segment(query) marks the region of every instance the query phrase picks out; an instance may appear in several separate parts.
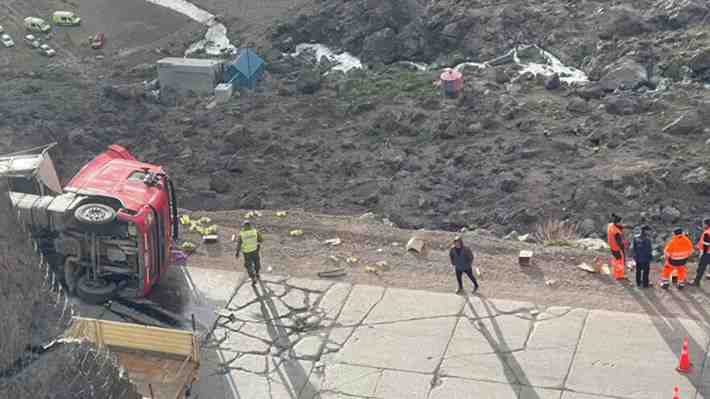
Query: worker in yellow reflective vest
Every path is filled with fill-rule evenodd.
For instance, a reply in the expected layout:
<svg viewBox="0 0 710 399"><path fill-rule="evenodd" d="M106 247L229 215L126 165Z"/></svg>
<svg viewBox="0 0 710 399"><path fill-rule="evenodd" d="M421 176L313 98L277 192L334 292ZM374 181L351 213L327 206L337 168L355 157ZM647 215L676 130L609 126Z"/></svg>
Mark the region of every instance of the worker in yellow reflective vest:
<svg viewBox="0 0 710 399"><path fill-rule="evenodd" d="M236 255L237 259L241 251L244 256L244 263L248 274L252 281L252 285L256 285L256 281L260 279L260 260L259 255L260 245L263 241L261 234L253 227L250 221L247 220L243 222L242 227L238 235L236 251Z"/></svg>

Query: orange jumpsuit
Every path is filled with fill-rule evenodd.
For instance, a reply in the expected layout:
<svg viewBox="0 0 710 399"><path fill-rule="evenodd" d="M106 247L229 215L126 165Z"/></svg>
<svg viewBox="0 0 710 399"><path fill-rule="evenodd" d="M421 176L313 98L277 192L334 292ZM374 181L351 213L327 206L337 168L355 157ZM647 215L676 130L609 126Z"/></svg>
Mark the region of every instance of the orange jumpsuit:
<svg viewBox="0 0 710 399"><path fill-rule="evenodd" d="M685 283L687 279L687 263L688 259L693 252L693 245L690 239L684 234L680 235L674 235L665 247L664 254L664 266L661 275L661 279L664 284L666 284L670 281L672 273L675 271L678 279L678 283Z"/></svg>
<svg viewBox="0 0 710 399"><path fill-rule="evenodd" d="M607 238L612 255L610 262L612 267L612 276L616 279L623 279L625 271L625 247L628 246L628 242L624 239L623 229L613 223L608 223ZM617 240L617 235L620 235L623 246L620 246Z"/></svg>

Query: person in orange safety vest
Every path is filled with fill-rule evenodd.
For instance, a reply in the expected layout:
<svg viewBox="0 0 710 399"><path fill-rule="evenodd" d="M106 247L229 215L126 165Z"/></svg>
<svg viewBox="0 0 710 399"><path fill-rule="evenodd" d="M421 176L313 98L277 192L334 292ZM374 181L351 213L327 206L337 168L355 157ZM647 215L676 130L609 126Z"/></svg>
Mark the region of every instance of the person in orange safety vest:
<svg viewBox="0 0 710 399"><path fill-rule="evenodd" d="M625 279L625 262L626 264L625 249L629 246L629 242L625 239L622 225L621 224L622 218L615 214L611 215L612 222L608 224L607 235L607 240L611 251L612 259L611 257L612 274L613 278L620 280Z"/></svg>
<svg viewBox="0 0 710 399"><path fill-rule="evenodd" d="M684 289L687 278L687 264L688 258L693 254L693 245L691 241L681 228L677 228L673 230L673 235L667 244L664 251L664 266L661 275L662 282L661 287L665 289L669 287L672 274L675 271L677 275L678 283L678 289Z"/></svg>

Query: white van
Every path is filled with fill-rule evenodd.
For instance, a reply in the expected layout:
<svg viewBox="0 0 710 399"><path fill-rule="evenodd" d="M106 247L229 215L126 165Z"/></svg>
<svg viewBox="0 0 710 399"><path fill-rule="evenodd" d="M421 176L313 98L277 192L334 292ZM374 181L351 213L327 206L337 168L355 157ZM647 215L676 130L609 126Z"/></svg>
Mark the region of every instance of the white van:
<svg viewBox="0 0 710 399"><path fill-rule="evenodd" d="M34 17L28 17L24 19L24 23L27 30L33 32L47 33L51 30L51 26L42 19Z"/></svg>

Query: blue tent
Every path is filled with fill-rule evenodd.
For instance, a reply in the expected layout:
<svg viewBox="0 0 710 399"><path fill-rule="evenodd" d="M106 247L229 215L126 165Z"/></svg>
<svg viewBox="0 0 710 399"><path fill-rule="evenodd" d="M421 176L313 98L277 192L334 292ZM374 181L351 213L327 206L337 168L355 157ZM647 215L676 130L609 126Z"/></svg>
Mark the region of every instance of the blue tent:
<svg viewBox="0 0 710 399"><path fill-rule="evenodd" d="M265 61L251 49L246 49L240 49L234 60L228 63L225 68L225 82L237 85L241 87L254 88L257 82L261 77L265 69Z"/></svg>

